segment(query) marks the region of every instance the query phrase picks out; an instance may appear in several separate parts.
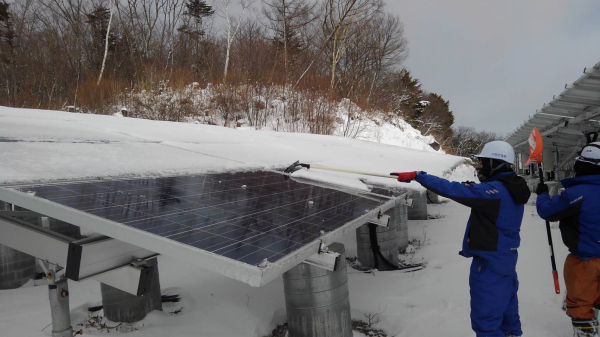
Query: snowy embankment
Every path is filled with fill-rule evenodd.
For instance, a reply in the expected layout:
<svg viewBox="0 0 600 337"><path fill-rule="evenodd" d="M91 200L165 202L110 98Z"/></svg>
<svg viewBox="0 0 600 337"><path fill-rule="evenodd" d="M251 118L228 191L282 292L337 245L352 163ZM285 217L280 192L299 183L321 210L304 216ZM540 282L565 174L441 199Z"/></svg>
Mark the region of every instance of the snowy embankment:
<svg viewBox="0 0 600 337"><path fill-rule="evenodd" d="M317 164L386 174L393 171L424 170L437 175L447 174L462 158L340 137L228 129L214 126L160 122L125 118L18 109L0 108L0 183L114 176L145 176L256 168L274 168L288 165L297 160ZM366 320L368 315L376 315L374 326L398 337L472 336L469 319L468 260L458 255L469 210L453 202L430 207L429 213L445 216L435 220L409 222L410 253L402 259L428 263L425 269L413 273L391 272L363 273L348 268L352 318ZM245 284L188 265L161 255L159 265L163 294L180 293L183 301L160 312L152 312L143 321L127 327L128 336L261 337L286 319L282 279L278 278L262 288L252 288ZM560 309L562 297L554 294L544 224L529 204L525 212L518 270L521 283L520 297L523 328L527 336L570 336L570 322ZM47 286L27 287L0 292L0 335L26 337L49 336L51 330ZM100 285L90 280L81 282L69 282L73 328L83 328L85 335L105 335L107 330L85 329L85 325L91 323L86 308L100 303ZM322 180L335 179L337 183L360 186L366 177L313 170L304 173ZM472 167L459 165L448 178L454 180L474 180ZM558 266L560 270L567 252L559 242L558 229L553 229ZM350 257L357 249L352 234L343 241ZM399 184L392 179L368 178L391 185Z"/></svg>
<svg viewBox="0 0 600 337"><path fill-rule="evenodd" d="M24 181L44 181L62 179L77 179L102 176L151 176L231 170L277 168L286 167L296 161L355 170L370 171L386 174L396 171L411 170L424 170L434 174L442 175L464 159L459 157L445 155L434 151L423 142L418 144L421 148L428 147L431 152L422 151L349 138L308 134L234 129L200 124L164 122L109 116L81 114L53 111L0 108L0 151L2 158L0 165L0 184ZM318 176L336 176L340 179L347 179L349 184L360 184L360 176L319 172ZM393 179L373 178L380 183L394 183ZM415 133L414 129L406 127L408 132Z"/></svg>
<svg viewBox="0 0 600 337"><path fill-rule="evenodd" d="M113 114L121 117L125 112L128 116L153 120L186 121L193 123L236 127L241 129L286 132L328 134L336 136L353 138L426 151L436 151L429 145L435 143L434 136L425 136L394 113L379 111L366 111L347 98L337 102L313 92L293 90L289 87L275 86L266 87L242 85L238 86L210 85L202 89L197 82L178 90L162 85L159 90L126 93L120 103L104 113L119 111Z"/></svg>

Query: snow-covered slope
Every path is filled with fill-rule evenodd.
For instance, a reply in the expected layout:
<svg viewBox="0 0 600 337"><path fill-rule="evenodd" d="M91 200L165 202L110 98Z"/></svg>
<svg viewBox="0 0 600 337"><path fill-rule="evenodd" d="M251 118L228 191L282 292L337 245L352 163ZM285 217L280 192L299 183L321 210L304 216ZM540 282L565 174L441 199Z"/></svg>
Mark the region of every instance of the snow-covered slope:
<svg viewBox="0 0 600 337"><path fill-rule="evenodd" d="M380 143L427 151L436 152L430 145L435 142L434 136L424 136L401 118L392 113L386 113L382 111L366 111L350 100L346 98L338 102L333 101L312 92L293 90L289 87L276 86L258 87L244 85L231 87L211 84L204 88L200 87L198 83L193 83L180 90L176 90L165 85L158 90L127 93L118 105L112 107L113 112L125 109L130 116L156 120L161 120L166 117L172 118L180 114L187 116L181 118L193 123L233 126L244 129L302 133L312 133L311 129L316 127L328 130L328 134L365 140ZM122 117L121 111L114 114ZM241 102L253 102L245 105Z"/></svg>

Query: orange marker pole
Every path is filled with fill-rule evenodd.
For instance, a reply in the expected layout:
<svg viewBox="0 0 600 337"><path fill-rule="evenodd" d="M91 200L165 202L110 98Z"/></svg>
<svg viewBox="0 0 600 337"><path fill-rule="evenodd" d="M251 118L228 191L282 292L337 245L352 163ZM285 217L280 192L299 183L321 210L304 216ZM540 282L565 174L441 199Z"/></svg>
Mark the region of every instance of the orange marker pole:
<svg viewBox="0 0 600 337"><path fill-rule="evenodd" d="M536 163L538 164L538 169L540 184L544 184L543 171L541 165L542 161L543 141L538 129L535 126L530 134L528 139L529 145L530 155L525 165ZM554 253L553 243L551 234L549 221L546 220L546 230L548 239L554 284L556 294L560 294L560 288Z"/></svg>

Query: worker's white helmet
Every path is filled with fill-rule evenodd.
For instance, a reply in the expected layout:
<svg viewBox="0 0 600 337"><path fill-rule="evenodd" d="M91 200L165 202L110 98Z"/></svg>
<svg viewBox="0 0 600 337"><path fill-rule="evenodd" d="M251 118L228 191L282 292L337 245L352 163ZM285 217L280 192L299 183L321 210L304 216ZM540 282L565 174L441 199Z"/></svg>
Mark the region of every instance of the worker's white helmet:
<svg viewBox="0 0 600 337"><path fill-rule="evenodd" d="M513 166L515 157L514 150L511 145L504 141L493 141L484 145L484 146L480 154L474 156L480 158L488 158L500 160L505 162Z"/></svg>
<svg viewBox="0 0 600 337"><path fill-rule="evenodd" d="M600 142L593 142L586 145L582 150L579 156L576 160L582 162L590 163L596 165L600 166Z"/></svg>

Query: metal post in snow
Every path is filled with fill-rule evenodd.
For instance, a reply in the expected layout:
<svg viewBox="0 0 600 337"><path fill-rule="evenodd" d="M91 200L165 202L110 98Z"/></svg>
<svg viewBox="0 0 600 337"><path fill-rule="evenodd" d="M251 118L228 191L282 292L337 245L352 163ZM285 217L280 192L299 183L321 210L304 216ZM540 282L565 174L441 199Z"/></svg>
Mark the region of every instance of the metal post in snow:
<svg viewBox="0 0 600 337"><path fill-rule="evenodd" d="M51 310L52 322L52 337L73 337L73 331L71 323L69 304L69 292L67 279L64 276L56 277L56 266L52 265L48 272L48 280L49 298Z"/></svg>

